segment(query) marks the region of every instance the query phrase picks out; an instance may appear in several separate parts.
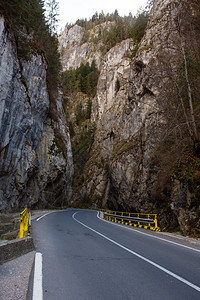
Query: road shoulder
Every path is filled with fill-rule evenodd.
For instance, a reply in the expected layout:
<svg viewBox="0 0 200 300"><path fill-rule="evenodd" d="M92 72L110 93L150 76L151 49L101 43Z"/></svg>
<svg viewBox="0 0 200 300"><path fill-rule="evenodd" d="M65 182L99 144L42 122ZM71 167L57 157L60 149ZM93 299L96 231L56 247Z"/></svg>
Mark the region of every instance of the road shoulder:
<svg viewBox="0 0 200 300"><path fill-rule="evenodd" d="M4 263L4 264L0 265L0 299L3 300L26 300L28 290L29 282L29 278L31 273L32 267L34 260L35 255L35 251L32 251L28 253L10 261Z"/></svg>

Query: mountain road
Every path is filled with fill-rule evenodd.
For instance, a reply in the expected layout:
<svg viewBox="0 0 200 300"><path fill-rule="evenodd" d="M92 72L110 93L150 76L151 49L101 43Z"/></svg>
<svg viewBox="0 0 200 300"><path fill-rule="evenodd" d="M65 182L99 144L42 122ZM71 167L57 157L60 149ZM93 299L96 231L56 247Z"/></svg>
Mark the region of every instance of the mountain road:
<svg viewBox="0 0 200 300"><path fill-rule="evenodd" d="M168 236L163 236L156 232L120 225L100 219L97 211L86 210L68 209L47 214L33 221L33 236L36 249L35 269L33 279L33 299L62 300L130 299L141 300L187 300L200 299L200 246L192 245L184 240L177 241Z"/></svg>

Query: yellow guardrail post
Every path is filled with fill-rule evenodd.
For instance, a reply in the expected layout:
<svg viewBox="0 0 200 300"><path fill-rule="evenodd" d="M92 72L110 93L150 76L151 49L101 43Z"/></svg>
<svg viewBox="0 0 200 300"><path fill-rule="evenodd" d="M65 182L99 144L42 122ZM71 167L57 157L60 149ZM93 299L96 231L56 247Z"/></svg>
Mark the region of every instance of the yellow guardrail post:
<svg viewBox="0 0 200 300"><path fill-rule="evenodd" d="M25 208L24 211L23 210L20 214L20 229L19 238L21 238L25 237L25 232L29 231L28 230L29 222L29 214L27 208Z"/></svg>
<svg viewBox="0 0 200 300"><path fill-rule="evenodd" d="M129 218L129 226L132 226L131 220ZM131 217L131 213L129 213L129 217Z"/></svg>
<svg viewBox="0 0 200 300"><path fill-rule="evenodd" d="M138 218L140 218L140 214L138 212L137 217ZM140 225L140 222L138 220L138 225Z"/></svg>
<svg viewBox="0 0 200 300"><path fill-rule="evenodd" d="M108 220L111 221L111 218L110 215ZM108 211L109 214L111 214L111 211Z"/></svg>
<svg viewBox="0 0 200 300"><path fill-rule="evenodd" d="M158 228L157 219L157 214L155 214L154 225L155 223L155 228Z"/></svg>
<svg viewBox="0 0 200 300"><path fill-rule="evenodd" d="M150 219L150 215L148 213L148 219ZM151 224L149 222L148 226L151 227Z"/></svg>

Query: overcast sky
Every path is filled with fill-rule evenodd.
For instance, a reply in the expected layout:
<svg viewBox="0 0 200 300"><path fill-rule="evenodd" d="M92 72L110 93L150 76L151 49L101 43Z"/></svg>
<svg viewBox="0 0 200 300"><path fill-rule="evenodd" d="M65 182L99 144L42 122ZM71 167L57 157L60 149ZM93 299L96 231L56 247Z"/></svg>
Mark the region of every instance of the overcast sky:
<svg viewBox="0 0 200 300"><path fill-rule="evenodd" d="M112 13L117 9L120 16L128 15L130 11L134 16L140 8L145 8L147 0L97 0L99 1L91 0L58 0L59 4L59 20L60 18L59 25L59 31L65 27L66 23L75 23L79 19L85 18L89 19L94 15L96 11L99 13L102 11L106 14L107 12Z"/></svg>

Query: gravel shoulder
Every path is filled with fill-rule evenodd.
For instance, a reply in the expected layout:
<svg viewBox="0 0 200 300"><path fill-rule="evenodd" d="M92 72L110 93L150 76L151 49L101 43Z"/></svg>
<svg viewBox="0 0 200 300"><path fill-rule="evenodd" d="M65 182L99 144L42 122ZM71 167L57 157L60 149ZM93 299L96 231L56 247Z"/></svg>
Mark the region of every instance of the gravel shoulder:
<svg viewBox="0 0 200 300"><path fill-rule="evenodd" d="M32 251L28 253L17 258L0 265L0 299L3 300L26 300L26 297L28 289L29 283L29 279L35 255L35 251Z"/></svg>

